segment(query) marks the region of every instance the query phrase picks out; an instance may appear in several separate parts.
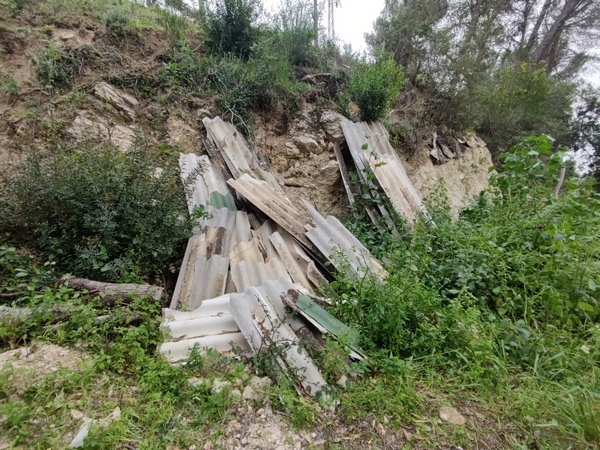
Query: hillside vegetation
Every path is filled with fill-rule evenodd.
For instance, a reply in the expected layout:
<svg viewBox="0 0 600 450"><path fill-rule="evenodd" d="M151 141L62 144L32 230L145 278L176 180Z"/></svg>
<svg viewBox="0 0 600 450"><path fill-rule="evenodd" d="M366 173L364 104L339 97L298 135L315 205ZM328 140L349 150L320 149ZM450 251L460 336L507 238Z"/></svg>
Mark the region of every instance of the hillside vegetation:
<svg viewBox="0 0 600 450"><path fill-rule="evenodd" d="M574 45L598 32L598 5L583 1L456 2L390 1L368 39L372 52L364 58L315 36L311 1L284 0L277 13L265 15L258 0L218 0L194 4L173 0L150 6L124 1L45 0L0 0L1 123L0 149L9 149L0 177L0 364L16 354L22 356L0 370L0 448L67 448L86 417L101 420L120 408L116 421L93 423L84 448L254 448L591 449L600 446L600 201L594 174L578 175L564 156L568 149L591 154L591 170L597 169L598 93L576 80L590 57ZM177 165L179 151L202 151L193 137L202 117L219 115L235 124L252 145L264 133L283 135L308 104L312 111L337 110L353 120L381 120L389 130L392 144L405 156L422 151L433 132L474 130L488 142L497 165L489 186L472 205L453 218L442 184L427 201L431 216L408 228L399 217L397 236L371 224L360 199L344 220L348 228L384 263L390 276L382 283L369 276L357 281L338 275L322 293L333 300L329 311L359 332L368 360L352 363L343 342L327 341L315 359L340 404L335 409L298 395L292 382L280 376L271 353L251 361L194 350L185 366L171 366L155 351L161 342L161 310L169 299L139 298L109 306L93 292L77 291L58 282L65 273L104 281L158 284L171 294L193 221L206 214L201 208L189 216ZM83 119L99 123L107 117L106 136L74 135L72 124ZM130 95L100 102L99 82L118 88ZM173 144L172 129L183 130L183 138ZM446 418L447 407L455 408L458 418ZM116 132L129 149L118 148ZM55 361L42 359L58 351Z"/></svg>

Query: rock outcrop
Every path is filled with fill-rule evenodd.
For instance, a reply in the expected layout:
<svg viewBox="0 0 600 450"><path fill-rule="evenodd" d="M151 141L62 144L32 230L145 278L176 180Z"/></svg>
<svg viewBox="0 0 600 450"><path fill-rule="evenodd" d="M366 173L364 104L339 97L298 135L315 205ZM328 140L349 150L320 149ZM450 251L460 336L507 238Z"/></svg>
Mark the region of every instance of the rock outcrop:
<svg viewBox="0 0 600 450"><path fill-rule="evenodd" d="M452 214L456 216L464 208L473 202L479 195L481 191L489 187L489 168L493 166L490 152L480 139L472 139L473 145L466 149L463 153L443 164L436 164L430 156L428 149L424 149L415 156L404 161L408 176L423 199L428 199L439 186L445 188Z"/></svg>

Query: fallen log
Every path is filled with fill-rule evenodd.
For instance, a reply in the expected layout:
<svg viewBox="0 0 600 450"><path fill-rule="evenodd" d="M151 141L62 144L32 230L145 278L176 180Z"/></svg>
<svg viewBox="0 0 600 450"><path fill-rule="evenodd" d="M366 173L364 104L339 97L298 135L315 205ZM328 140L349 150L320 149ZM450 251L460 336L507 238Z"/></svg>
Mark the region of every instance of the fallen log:
<svg viewBox="0 0 600 450"><path fill-rule="evenodd" d="M142 296L149 296L156 300L160 300L164 293L164 288L155 285L126 283L122 284L102 282L81 278L66 276L60 278L60 283L68 287L78 290L86 290L90 293L99 294L99 300L101 304L111 306L118 302L130 302L132 298Z"/></svg>
<svg viewBox="0 0 600 450"><path fill-rule="evenodd" d="M45 327L52 328L60 327L65 322L74 314L76 310L73 304L69 303L54 304L53 306L46 308L39 306L35 308L21 307L11 307L0 304L0 324L5 326L9 325L21 324L33 319L42 320ZM119 319L131 326L137 326L142 322L142 318L138 313L128 312L119 312ZM108 320L114 317L114 313L102 315L95 317L96 322L100 323Z"/></svg>

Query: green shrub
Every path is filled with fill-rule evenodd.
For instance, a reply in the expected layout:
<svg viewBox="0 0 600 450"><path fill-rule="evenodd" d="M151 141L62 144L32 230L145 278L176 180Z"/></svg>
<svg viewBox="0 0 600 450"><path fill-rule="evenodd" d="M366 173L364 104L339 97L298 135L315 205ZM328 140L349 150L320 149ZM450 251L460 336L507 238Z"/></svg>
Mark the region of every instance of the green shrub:
<svg viewBox="0 0 600 450"><path fill-rule="evenodd" d="M214 54L231 54L246 60L249 58L254 44L258 35L258 29L252 24L257 17L260 4L257 0L217 0L213 11L211 11L208 17L206 35L206 44L209 51Z"/></svg>
<svg viewBox="0 0 600 450"><path fill-rule="evenodd" d="M11 17L16 18L18 17L22 9L26 6L32 1L30 0L9 0L9 5L11 9Z"/></svg>
<svg viewBox="0 0 600 450"><path fill-rule="evenodd" d="M426 284L451 299L466 295L475 300L480 307L501 317L507 317L514 321L522 320L528 325L544 323L577 328L600 317L600 305L597 294L600 268L597 263L598 247L596 238L600 232L600 198L586 187L571 179L566 182L564 195L554 199L554 186L557 181L562 158L561 153L553 152L553 144L547 136L529 138L500 157L504 160L504 171L493 178L491 192L482 196L478 202L463 212L457 222L436 215L437 227L433 229L425 225L417 228L408 250Z"/></svg>
<svg viewBox="0 0 600 450"><path fill-rule="evenodd" d="M2 225L30 234L32 244L53 257L61 269L78 275L104 280L140 280L169 271L169 261L178 256L188 232L186 205L183 191L178 181L178 169L175 161L164 162L164 170L160 176L153 174L155 164L146 148L139 145L125 155L115 148L96 148L90 145L81 148L79 152L65 152L48 159L32 156L17 176L9 181L7 186L10 217L5 217Z"/></svg>
<svg viewBox="0 0 600 450"><path fill-rule="evenodd" d="M67 87L72 87L74 82L74 76L82 74L86 60L91 56L89 48L83 48L77 50L67 46L58 46L50 45L45 48L34 58L35 66L35 71L38 79L46 88Z"/></svg>
<svg viewBox="0 0 600 450"><path fill-rule="evenodd" d="M161 69L161 78L164 84L189 88L193 90L198 90L204 85L205 75L201 65L197 59L196 55L185 40L180 40L172 49L173 54L172 59L168 62L164 63Z"/></svg>
<svg viewBox="0 0 600 450"><path fill-rule="evenodd" d="M174 14L161 9L160 23L169 37L169 42L173 45L185 40L185 36L188 26L188 19L180 15Z"/></svg>
<svg viewBox="0 0 600 450"><path fill-rule="evenodd" d="M20 87L12 74L8 74L4 76L2 83L2 88L5 93L9 95L18 95L20 91Z"/></svg>
<svg viewBox="0 0 600 450"><path fill-rule="evenodd" d="M454 220L443 203L431 211L436 227L427 221L420 222L400 238L376 239L371 227L358 224L351 227L362 241L387 261L388 277L383 284L367 278L358 282L339 276L334 283L334 312L341 320L361 331L364 348L381 349L392 356L422 360L425 365L452 375L460 372L461 380L493 386L501 374L507 375L514 369L531 371L535 376L556 381L573 379L577 373L597 365L599 353L591 350L596 344L600 304L597 293L600 282L599 246L600 224L600 197L587 184L567 179L559 196L555 197L554 190L559 175L563 154L554 150L552 141L546 136L528 138L501 157L504 161L503 172L493 175L490 189Z"/></svg>
<svg viewBox="0 0 600 450"><path fill-rule="evenodd" d="M353 99L359 105L361 119L367 121L375 121L384 118L396 100L399 93L404 85L404 75L402 69L397 65L392 57L382 58L373 63L365 61L359 62L354 69L354 73L349 86L349 91Z"/></svg>
<svg viewBox="0 0 600 450"><path fill-rule="evenodd" d="M509 66L498 72L490 82L467 94L464 103L472 102L477 110L476 115L466 127L475 127L494 151L500 148L508 148L516 144L526 136L534 134L548 134L559 140L563 140L569 132L569 125L572 115L571 105L574 97L574 89L571 84L559 81L548 74L544 65L523 64L516 66ZM473 105L466 108L473 109Z"/></svg>
<svg viewBox="0 0 600 450"><path fill-rule="evenodd" d="M288 61L279 54L270 52L269 39L264 39L255 46L255 53L247 63L231 55L223 57L206 57L204 67L209 88L218 93L218 103L222 110L222 115L240 127L246 135L250 134L252 125L252 113L262 111L275 112L282 115L289 115L298 109L303 85L294 79L291 66Z"/></svg>
<svg viewBox="0 0 600 450"><path fill-rule="evenodd" d="M108 31L112 34L118 37L123 37L133 33L133 29L131 25L132 16L130 12L123 8L115 8L109 10L104 16L105 23Z"/></svg>
<svg viewBox="0 0 600 450"><path fill-rule="evenodd" d="M474 332L472 325L477 323L477 311L469 306L464 310L458 303L445 303L443 298L432 289L419 281L410 266L402 267L398 264L384 285L369 279L365 280L357 287L355 282L339 279L332 285L341 296L334 302L334 310L340 318L358 329L364 337L366 348L383 348L389 350L394 355L402 357L443 354L462 348L468 348Z"/></svg>

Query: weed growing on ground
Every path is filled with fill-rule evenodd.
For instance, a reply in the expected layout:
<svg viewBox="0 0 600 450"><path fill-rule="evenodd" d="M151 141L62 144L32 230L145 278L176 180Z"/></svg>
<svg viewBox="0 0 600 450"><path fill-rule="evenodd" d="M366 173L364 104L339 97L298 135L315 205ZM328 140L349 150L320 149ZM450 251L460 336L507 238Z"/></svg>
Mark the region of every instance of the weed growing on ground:
<svg viewBox="0 0 600 450"><path fill-rule="evenodd" d="M2 89L6 94L11 95L18 95L21 89L19 85L12 74L8 74L3 77L2 85Z"/></svg>
<svg viewBox="0 0 600 450"><path fill-rule="evenodd" d="M438 209L432 212L436 227L427 221L418 222L408 235L391 241L387 249L376 248L376 253L387 256L389 276L383 284L368 280L358 284L339 277L333 285L337 292L333 308L338 316L361 331L365 348L383 349L391 355L409 360L420 379L447 391L451 387L495 403L500 398L524 429L529 443L534 441L552 447L562 440L576 440L581 447L598 443L598 431L600 400L597 395L599 353L597 349L599 306L597 292L600 267L597 262L599 226L600 196L575 180L566 181L566 191L556 199L553 192L562 158L561 152L553 152L550 139L543 137L530 137L504 155L504 171L493 178L491 188L454 221L443 203L443 196L438 196ZM373 241L368 234L360 236L368 246ZM431 369L444 375L432 377ZM360 234L361 225L353 228Z"/></svg>
<svg viewBox="0 0 600 450"><path fill-rule="evenodd" d="M66 46L60 46L50 45L42 49L34 59L36 76L46 89L67 88L73 88L75 77L83 74L86 62L97 58L97 55L87 46L76 49Z"/></svg>
<svg viewBox="0 0 600 450"><path fill-rule="evenodd" d="M135 35L136 31L131 24L132 20L132 16L131 12L123 8L113 8L105 13L104 18L107 29L111 34L118 38L122 38Z"/></svg>

